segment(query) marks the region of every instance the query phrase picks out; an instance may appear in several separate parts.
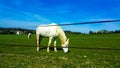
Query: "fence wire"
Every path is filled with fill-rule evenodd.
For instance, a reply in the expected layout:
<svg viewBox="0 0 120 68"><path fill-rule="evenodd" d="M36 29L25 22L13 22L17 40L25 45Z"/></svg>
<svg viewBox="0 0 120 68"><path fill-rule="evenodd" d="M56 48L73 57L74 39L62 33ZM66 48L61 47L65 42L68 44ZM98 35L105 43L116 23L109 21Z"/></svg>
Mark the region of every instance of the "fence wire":
<svg viewBox="0 0 120 68"><path fill-rule="evenodd" d="M104 47L86 47L74 46L68 46L68 48L75 49L80 49L93 50L120 50L120 48L116 48ZM5 46L18 47L32 47L36 48L37 46L35 45L36 46L28 45L22 45L10 44L0 44L1 46ZM42 49L46 49L47 47L47 45L44 46L42 45L39 46L41 50ZM67 47L63 47L59 45L55 47L58 49L66 48ZM50 46L50 48L54 49L54 46Z"/></svg>
<svg viewBox="0 0 120 68"><path fill-rule="evenodd" d="M120 20L105 20L101 21L97 21L85 22L75 23L63 24L51 25L43 25L39 27L43 27L56 26L64 26L77 25L88 24L92 24L105 23L111 23L120 22ZM38 27L36 26L29 26L32 27Z"/></svg>
<svg viewBox="0 0 120 68"><path fill-rule="evenodd" d="M65 24L58 24L59 26L63 26L74 25L87 24L91 24L104 23L108 23L119 22L120 20L106 20L104 21L97 21L85 22L77 23ZM54 26L54 25L53 24L53 26Z"/></svg>

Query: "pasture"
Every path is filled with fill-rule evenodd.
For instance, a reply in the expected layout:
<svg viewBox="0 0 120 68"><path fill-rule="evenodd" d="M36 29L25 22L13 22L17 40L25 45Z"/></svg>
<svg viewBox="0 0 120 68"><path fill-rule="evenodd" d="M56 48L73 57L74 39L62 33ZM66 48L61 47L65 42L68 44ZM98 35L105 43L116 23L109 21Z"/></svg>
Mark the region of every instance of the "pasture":
<svg viewBox="0 0 120 68"><path fill-rule="evenodd" d="M42 47L40 47L40 51L38 53L36 50L36 39L35 35L32 35L32 38L30 39L27 38L27 35L0 35L0 68L9 68L13 67L22 68L119 68L120 66L120 50L111 50L93 49L79 49L79 47L100 48L120 48L120 34L98 34L90 35L72 34L74 35L67 34L67 36L70 40L70 42L69 47L74 47L76 48L69 48L69 51L69 52L65 54L60 46L59 37L57 40L57 46L59 46L58 51L56 54L51 46L50 52L51 53L47 53L46 49L47 48L42 46L46 46L48 42L48 38L43 38L42 43L41 42ZM52 46L54 45L50 45Z"/></svg>

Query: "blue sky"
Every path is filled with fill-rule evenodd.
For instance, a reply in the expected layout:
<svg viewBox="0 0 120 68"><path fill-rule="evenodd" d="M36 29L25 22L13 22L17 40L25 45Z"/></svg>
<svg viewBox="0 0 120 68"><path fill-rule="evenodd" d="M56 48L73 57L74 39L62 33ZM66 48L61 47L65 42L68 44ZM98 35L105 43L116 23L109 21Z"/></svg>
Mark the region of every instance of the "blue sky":
<svg viewBox="0 0 120 68"><path fill-rule="evenodd" d="M83 22L92 21L109 20L120 19L120 0L0 0L0 27L16 27L30 29L34 29L37 27L30 27L33 26L37 26L41 24L49 24L53 22L54 22L58 24L72 23ZM65 30L68 30L80 32L87 33L91 30L93 31L97 31L102 29L111 30L116 30L120 29L120 23L118 22L114 23L111 23L95 24L80 25L68 26L63 26L61 27Z"/></svg>

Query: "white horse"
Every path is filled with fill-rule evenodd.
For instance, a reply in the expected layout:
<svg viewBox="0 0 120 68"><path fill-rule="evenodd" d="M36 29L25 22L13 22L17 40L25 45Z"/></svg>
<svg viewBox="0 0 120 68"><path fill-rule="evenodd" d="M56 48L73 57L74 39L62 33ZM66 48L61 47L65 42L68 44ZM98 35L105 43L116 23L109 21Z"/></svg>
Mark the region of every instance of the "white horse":
<svg viewBox="0 0 120 68"><path fill-rule="evenodd" d="M18 31L17 30L16 35L20 35L20 31Z"/></svg>
<svg viewBox="0 0 120 68"><path fill-rule="evenodd" d="M28 33L28 39L32 38L31 37L31 33Z"/></svg>
<svg viewBox="0 0 120 68"><path fill-rule="evenodd" d="M37 27L36 31L37 45L37 51L39 51L39 46L43 36L45 37L49 37L48 48L47 46L47 51L49 54L49 48L52 41L53 39L54 45L54 51L57 52L56 43L56 38L59 37L61 41L61 46L62 46L65 53L69 52L68 51L69 38L68 40L64 32L61 28L61 27L54 23L51 24L47 25L41 25Z"/></svg>

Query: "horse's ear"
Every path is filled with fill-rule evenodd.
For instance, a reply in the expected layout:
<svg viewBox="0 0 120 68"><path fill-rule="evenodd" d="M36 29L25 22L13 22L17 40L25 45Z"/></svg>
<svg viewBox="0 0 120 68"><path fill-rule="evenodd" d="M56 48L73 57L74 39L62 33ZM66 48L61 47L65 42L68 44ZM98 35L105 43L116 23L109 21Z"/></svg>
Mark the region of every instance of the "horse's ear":
<svg viewBox="0 0 120 68"><path fill-rule="evenodd" d="M67 43L69 44L69 39L67 39Z"/></svg>
<svg viewBox="0 0 120 68"><path fill-rule="evenodd" d="M69 38L66 40L69 41Z"/></svg>

